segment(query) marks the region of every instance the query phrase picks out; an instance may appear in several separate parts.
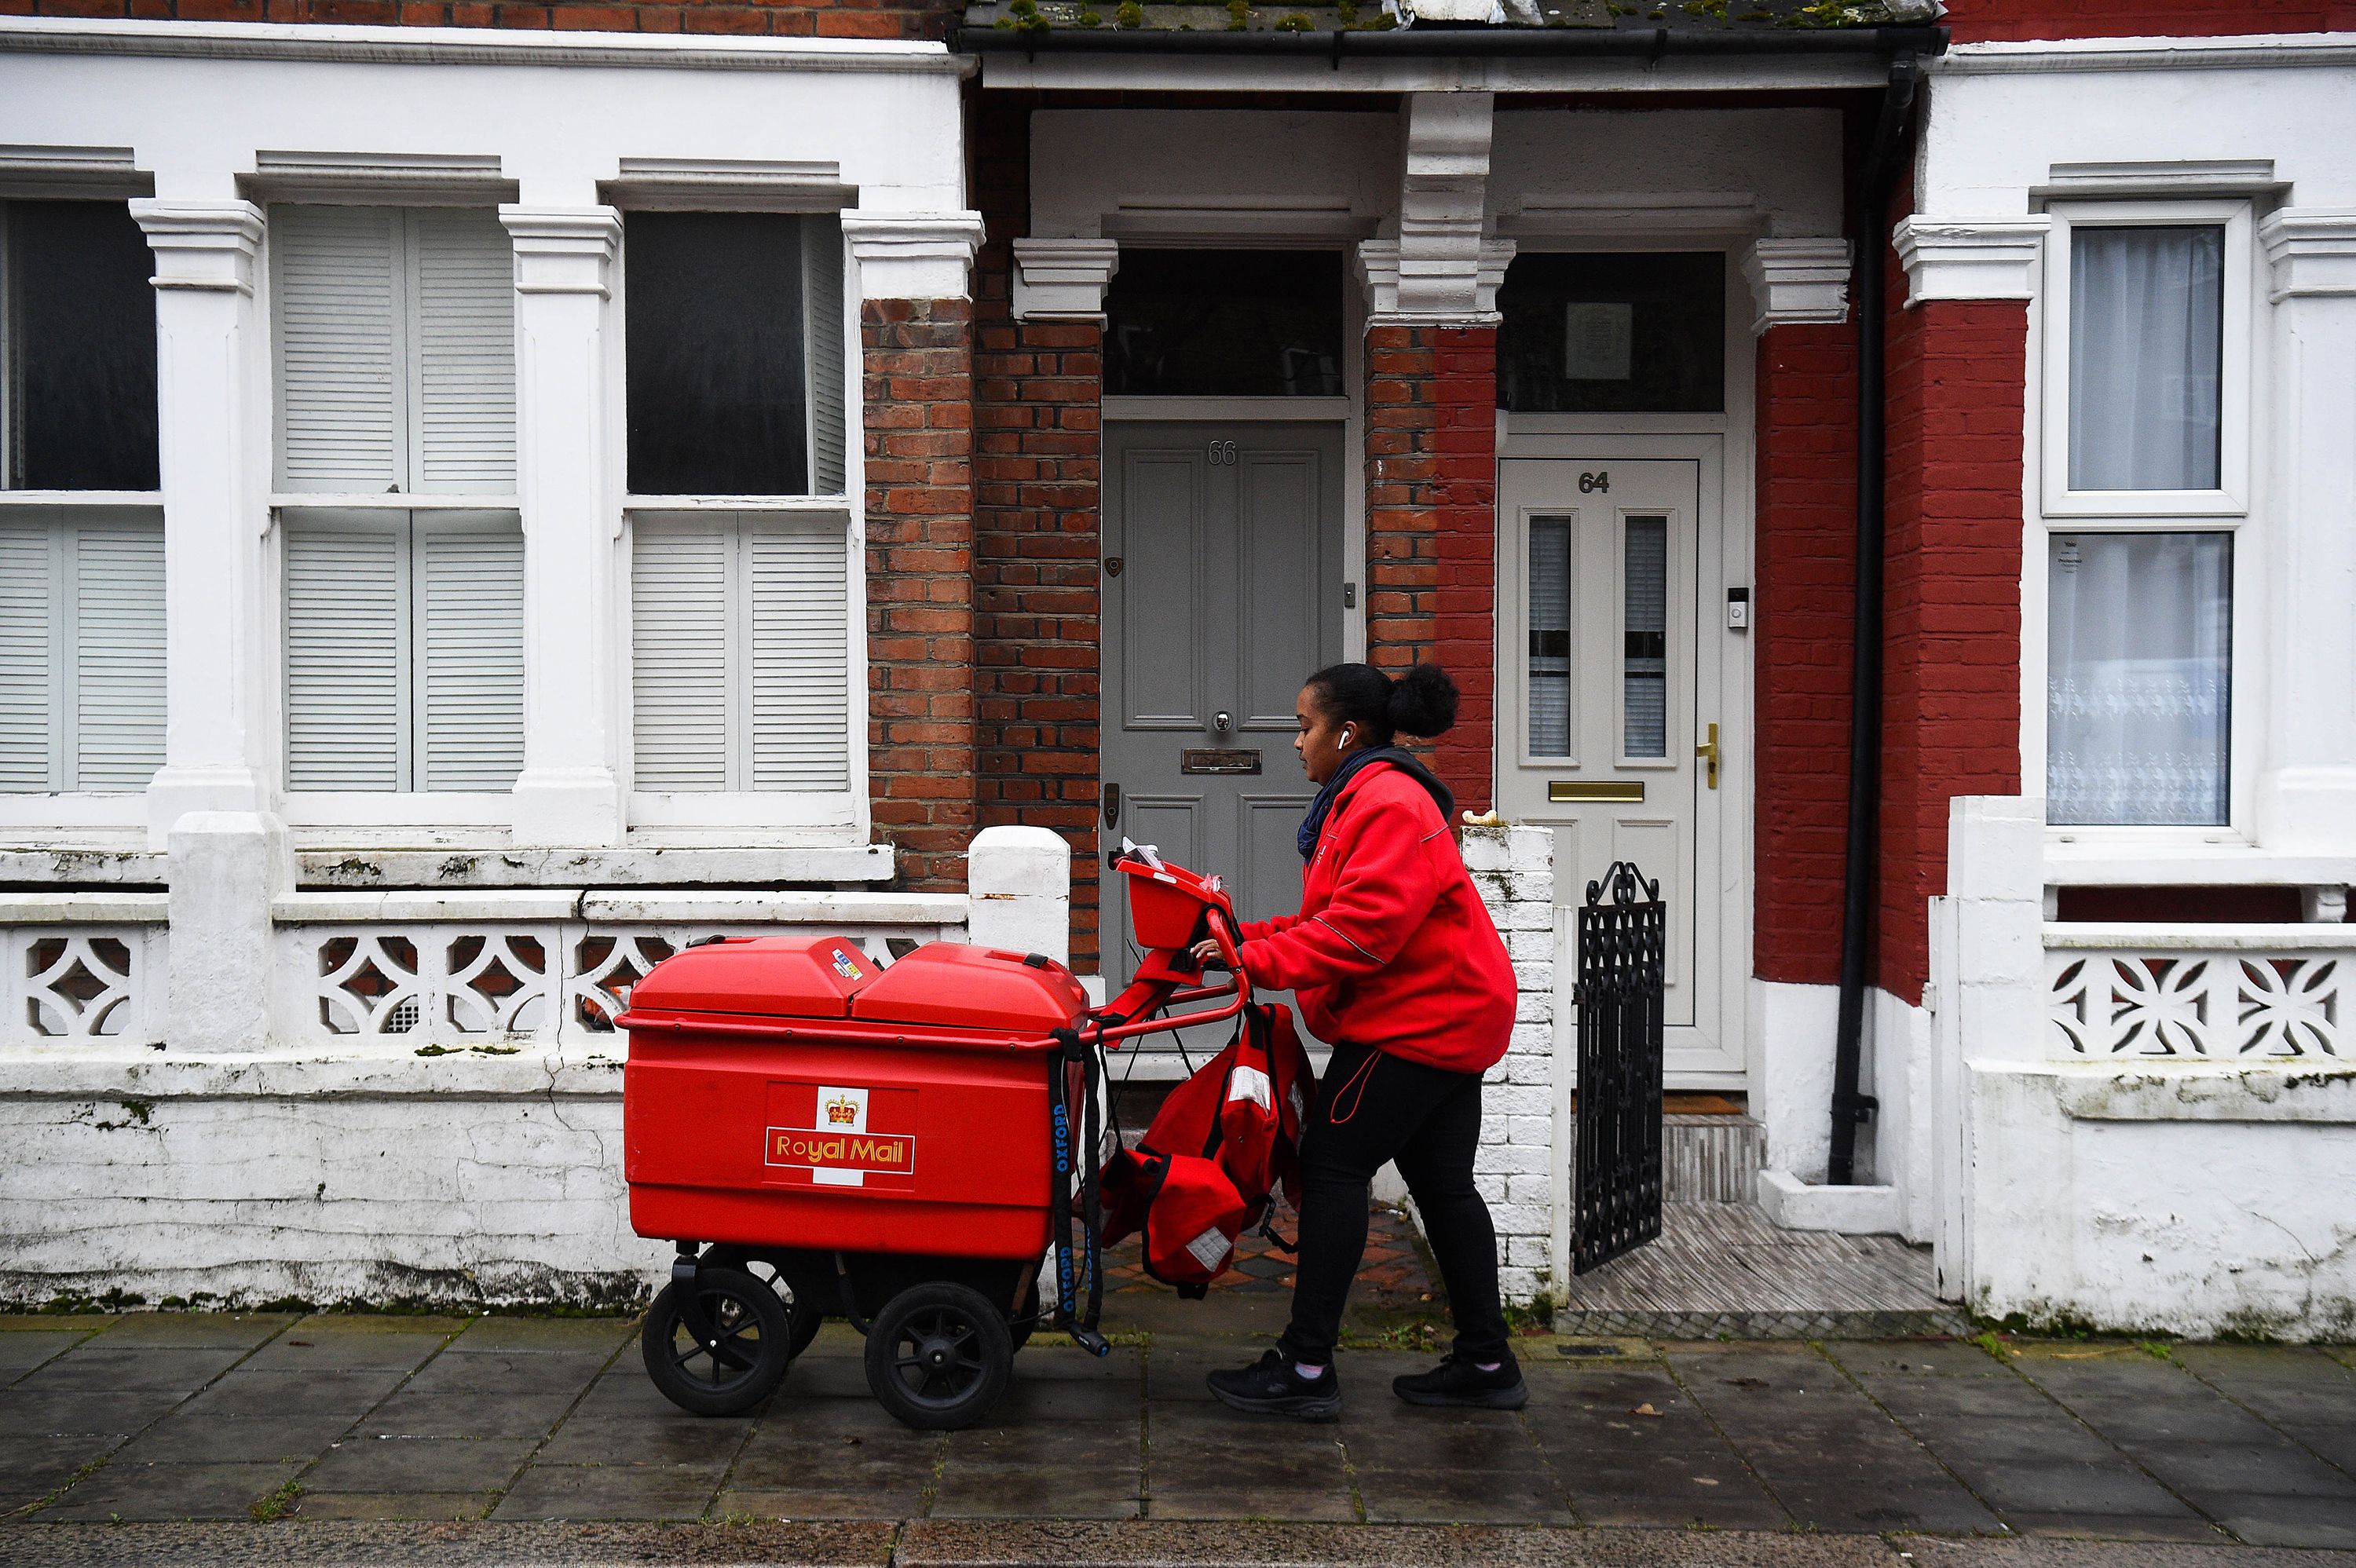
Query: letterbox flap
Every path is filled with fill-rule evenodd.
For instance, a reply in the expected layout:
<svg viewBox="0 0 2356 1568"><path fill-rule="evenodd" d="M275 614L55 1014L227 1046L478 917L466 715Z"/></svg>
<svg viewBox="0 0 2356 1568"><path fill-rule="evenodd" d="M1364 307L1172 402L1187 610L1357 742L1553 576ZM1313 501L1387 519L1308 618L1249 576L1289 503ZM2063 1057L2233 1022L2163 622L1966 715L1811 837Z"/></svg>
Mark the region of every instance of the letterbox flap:
<svg viewBox="0 0 2356 1568"><path fill-rule="evenodd" d="M628 1002L635 1013L667 1012L840 1019L850 1016L852 998L880 976L880 967L851 939L841 937L734 938L685 948L659 964L634 988Z"/></svg>
<svg viewBox="0 0 2356 1568"><path fill-rule="evenodd" d="M1087 1006L1085 989L1066 967L1044 957L952 943L933 943L903 956L854 998L851 1016L860 1019L957 1028L980 1028L1034 1034L1072 1026Z"/></svg>

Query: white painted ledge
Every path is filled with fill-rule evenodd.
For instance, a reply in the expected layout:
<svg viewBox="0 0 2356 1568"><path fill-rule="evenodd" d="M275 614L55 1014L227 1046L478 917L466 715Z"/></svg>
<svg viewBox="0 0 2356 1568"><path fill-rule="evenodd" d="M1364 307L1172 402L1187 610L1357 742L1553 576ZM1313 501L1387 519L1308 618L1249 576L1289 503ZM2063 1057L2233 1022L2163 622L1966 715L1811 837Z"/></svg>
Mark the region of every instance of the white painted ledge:
<svg viewBox="0 0 2356 1568"><path fill-rule="evenodd" d="M168 918L168 895L158 892L0 892L0 927L63 924L163 924Z"/></svg>
<svg viewBox="0 0 2356 1568"><path fill-rule="evenodd" d="M1760 1206L1772 1223L1785 1230L1827 1232L1847 1234L1898 1234L1901 1232L1900 1195L1893 1185L1826 1186L1808 1184L1788 1171L1761 1170L1757 1189Z"/></svg>
<svg viewBox="0 0 2356 1568"><path fill-rule="evenodd" d="M2073 1120L2098 1122L2189 1122L2356 1125L2356 1062L2325 1059L2247 1064L2222 1061L2176 1063L2129 1060L2084 1064L2061 1063L2040 1068L2003 1062L1972 1062L1974 1075L2046 1079L2062 1112Z"/></svg>
<svg viewBox="0 0 2356 1568"><path fill-rule="evenodd" d="M619 1098L627 1040L618 1033L558 1047L525 1041L511 1049L422 1048L391 1041L367 1041L322 1051L187 1056L121 1046L22 1046L0 1050L0 1101L86 1099L121 1103L167 1100L417 1100L546 1099L549 1095Z"/></svg>

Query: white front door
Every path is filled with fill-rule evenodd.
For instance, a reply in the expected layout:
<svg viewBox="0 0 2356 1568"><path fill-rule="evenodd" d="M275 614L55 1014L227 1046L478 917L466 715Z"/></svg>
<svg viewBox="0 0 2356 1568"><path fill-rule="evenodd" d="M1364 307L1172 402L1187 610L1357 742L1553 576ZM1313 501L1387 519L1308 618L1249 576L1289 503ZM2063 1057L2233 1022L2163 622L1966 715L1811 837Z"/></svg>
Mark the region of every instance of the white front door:
<svg viewBox="0 0 2356 1568"><path fill-rule="evenodd" d="M1615 861L1632 862L1669 901L1665 981L1666 1069L1674 1083L1721 1083L1745 1067L1737 1024L1740 993L1728 969L1740 960L1729 907L1739 882L1725 863L1726 734L1717 617L1720 520L1702 511L1699 463L1682 459L1622 460L1603 456L1506 460L1500 465L1500 796L1508 818L1555 828L1557 901L1569 933L1588 889Z"/></svg>

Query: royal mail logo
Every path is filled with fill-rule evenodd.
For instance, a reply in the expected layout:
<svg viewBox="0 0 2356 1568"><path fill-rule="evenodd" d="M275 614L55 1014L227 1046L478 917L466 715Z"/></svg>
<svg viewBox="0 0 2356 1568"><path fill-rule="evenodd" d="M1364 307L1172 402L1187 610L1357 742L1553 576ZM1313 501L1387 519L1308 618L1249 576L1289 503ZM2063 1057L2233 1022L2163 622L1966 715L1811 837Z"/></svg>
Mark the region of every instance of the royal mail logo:
<svg viewBox="0 0 2356 1568"><path fill-rule="evenodd" d="M826 1107L827 1118L830 1125L849 1126L857 1124L859 1108L856 1102L847 1097L839 1097L827 1102Z"/></svg>
<svg viewBox="0 0 2356 1568"><path fill-rule="evenodd" d="M913 1173L915 1138L908 1135L835 1132L831 1130L770 1127L767 1131L766 1164L799 1168L819 1171L847 1171L905 1175Z"/></svg>

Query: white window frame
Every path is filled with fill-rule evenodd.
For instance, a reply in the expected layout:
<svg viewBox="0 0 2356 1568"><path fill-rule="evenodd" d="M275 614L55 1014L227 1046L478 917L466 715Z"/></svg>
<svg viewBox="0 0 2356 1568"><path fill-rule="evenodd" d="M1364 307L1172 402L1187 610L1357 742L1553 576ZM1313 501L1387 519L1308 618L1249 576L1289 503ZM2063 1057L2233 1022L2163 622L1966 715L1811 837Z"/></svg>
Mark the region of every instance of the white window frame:
<svg viewBox="0 0 2356 1568"><path fill-rule="evenodd" d="M513 791L296 791L287 773L285 521L288 512L380 512L412 514L439 511L495 512L520 517L518 485L500 491L457 493L408 489L391 494L287 488L284 464L285 407L276 266L267 227L255 274L269 293L261 304L269 340L268 368L273 416L270 566L267 603L273 606L275 649L271 685L278 722L277 800L289 827L334 828L437 827L507 828L515 813ZM399 198L369 199L340 192L316 192L271 203L270 211L290 206L373 208L400 212L428 206L496 211L475 191L444 197L404 192ZM395 449L414 481L420 435L413 421ZM520 364L516 378L519 486L527 430L519 406ZM417 345L412 341L398 345L398 362L415 374ZM527 604L534 565L531 538L526 529L524 566ZM525 643L527 693L531 680L529 632ZM530 713L527 698L527 745Z"/></svg>
<svg viewBox="0 0 2356 1568"><path fill-rule="evenodd" d="M710 831L814 834L827 842L866 843L873 825L869 795L867 600L862 345L859 276L845 238L841 270L842 394L844 400L843 488L840 494L798 496L627 495L623 501L624 528L618 543L619 613L616 634L624 666L619 689L622 766L627 784L625 816L630 833L643 840L690 837ZM847 789L841 794L771 791L648 791L636 787L634 569L638 523L699 514L833 519L845 532L846 723ZM616 429L626 430L627 224L616 272L618 306L612 329L620 370L612 391ZM806 393L807 426L814 433L818 399ZM809 449L809 483L818 480L815 439ZM811 216L839 216L797 204L787 209ZM662 201L630 203L640 209L662 210ZM779 208L749 205L724 210L774 211ZM808 366L810 323L806 316L803 336Z"/></svg>
<svg viewBox="0 0 2356 1568"><path fill-rule="evenodd" d="M2051 667L2051 541L2055 535L2223 533L2231 539L2227 815L2223 824L2143 825L2046 824L2046 843L2063 863L2104 863L2254 848L2253 812L2265 729L2265 641L2256 629L2264 609L2267 539L2253 523L2259 508L2250 453L2260 440L2254 389L2265 370L2261 309L2265 295L2254 250L2251 206L2246 200L2140 200L2055 203L2048 209L2053 219L2031 309L2031 342L2042 363L2032 375L2030 423L2038 443L2035 471L2025 486L2032 507L2023 561L2023 788L2046 795ZM2220 384L2220 488L2213 491L2072 491L2068 485L2069 443L2071 234L2075 228L2222 226Z"/></svg>
<svg viewBox="0 0 2356 1568"><path fill-rule="evenodd" d="M2252 428L2251 357L2256 309L2251 208L2245 201L2057 203L2049 210L2052 220L2045 272L2045 341L2042 485L2043 510L2048 518L2213 518L2246 516L2250 508ZM2078 228L2218 227L2223 229L2219 402L2219 487L2207 490L2073 490L2070 484L2071 296L2073 234Z"/></svg>

